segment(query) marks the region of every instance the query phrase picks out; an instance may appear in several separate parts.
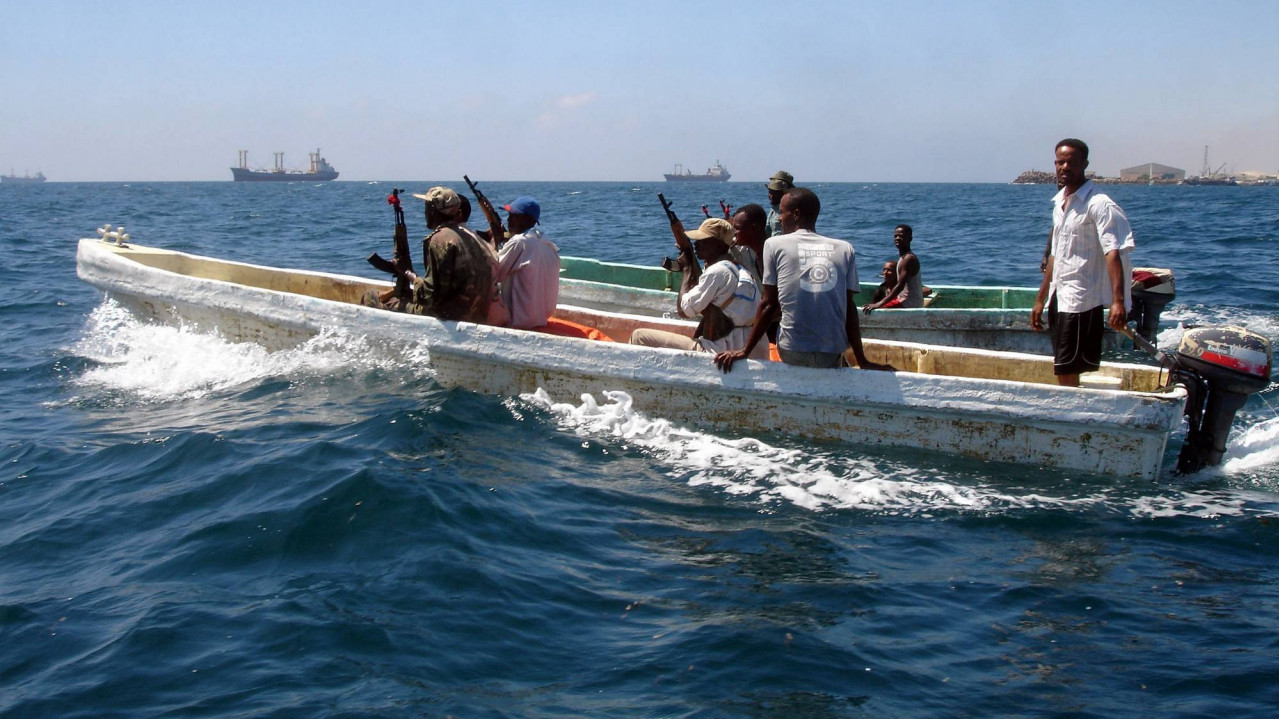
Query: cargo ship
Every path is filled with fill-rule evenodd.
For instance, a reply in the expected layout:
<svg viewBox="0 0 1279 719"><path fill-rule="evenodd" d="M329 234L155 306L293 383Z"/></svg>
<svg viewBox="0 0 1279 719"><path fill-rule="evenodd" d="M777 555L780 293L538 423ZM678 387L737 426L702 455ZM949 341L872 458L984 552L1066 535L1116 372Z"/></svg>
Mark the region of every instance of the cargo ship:
<svg viewBox="0 0 1279 719"><path fill-rule="evenodd" d="M673 173L663 175L666 181L671 182L727 182L731 176L727 169L720 164L718 160L705 174L693 175L690 170L685 170L681 164L676 164Z"/></svg>
<svg viewBox="0 0 1279 719"><path fill-rule="evenodd" d="M0 183L13 183L17 184L24 183L41 183L45 182L47 178L39 171L33 176L28 173L18 177L11 168L10 175L0 175Z"/></svg>
<svg viewBox="0 0 1279 719"><path fill-rule="evenodd" d="M233 181L242 182L281 181L285 182L302 181L333 181L340 175L320 154L318 147L316 152L310 154L310 171L288 170L284 169L284 152L274 152L274 168L270 170L249 170L247 159L248 150L239 150L239 167L232 167Z"/></svg>

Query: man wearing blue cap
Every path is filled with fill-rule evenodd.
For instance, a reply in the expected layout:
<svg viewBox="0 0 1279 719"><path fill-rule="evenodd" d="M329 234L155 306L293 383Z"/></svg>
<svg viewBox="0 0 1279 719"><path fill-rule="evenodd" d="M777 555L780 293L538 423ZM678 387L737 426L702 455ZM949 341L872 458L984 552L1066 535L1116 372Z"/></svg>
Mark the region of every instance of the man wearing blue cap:
<svg viewBox="0 0 1279 719"><path fill-rule="evenodd" d="M538 226L540 219L540 206L532 197L521 196L504 207L509 213L507 227L512 237L500 248L496 278L501 286L501 296L510 314L510 327L520 329L532 329L546 326L556 307L558 296L560 261L557 246L545 238Z"/></svg>

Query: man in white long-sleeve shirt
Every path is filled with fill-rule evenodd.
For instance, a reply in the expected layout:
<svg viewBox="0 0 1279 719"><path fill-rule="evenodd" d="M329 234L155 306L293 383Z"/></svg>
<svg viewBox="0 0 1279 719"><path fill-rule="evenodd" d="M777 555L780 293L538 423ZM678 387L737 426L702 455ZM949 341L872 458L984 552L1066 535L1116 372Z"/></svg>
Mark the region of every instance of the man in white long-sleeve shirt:
<svg viewBox="0 0 1279 719"><path fill-rule="evenodd" d="M540 206L532 197L520 197L504 207L509 213L507 225L512 237L500 248L496 278L501 286L501 294L511 318L508 326L519 329L531 329L544 327L555 310L558 299L560 260L558 247L546 238L537 226L540 220Z"/></svg>
<svg viewBox="0 0 1279 719"><path fill-rule="evenodd" d="M1109 305L1109 325L1116 330L1124 328L1131 303L1130 282L1132 271L1129 255L1135 244L1129 223L1122 209L1084 176L1088 162L1088 147L1082 141L1072 138L1057 142L1055 166L1060 191L1053 198L1052 250L1031 316L1032 327L1036 330L1044 329L1042 314L1047 307L1050 333L1054 350L1054 371L1060 385L1078 386L1080 373L1099 370L1104 325L1102 308Z"/></svg>
<svg viewBox="0 0 1279 719"><path fill-rule="evenodd" d="M671 224L679 245L691 241L694 254L706 267L693 285L691 269L686 267L677 302L677 310L682 317L693 317L707 312L713 305L731 324L726 333L719 336L714 330L727 328L706 322L701 325L702 333L692 337L668 331L642 328L632 332L630 343L638 345L715 353L741 348L749 336L760 298L760 289L750 272L731 258L729 250L734 238L734 228L727 220L710 217L696 230L685 232L676 219ZM758 359L767 358L766 345L754 357Z"/></svg>

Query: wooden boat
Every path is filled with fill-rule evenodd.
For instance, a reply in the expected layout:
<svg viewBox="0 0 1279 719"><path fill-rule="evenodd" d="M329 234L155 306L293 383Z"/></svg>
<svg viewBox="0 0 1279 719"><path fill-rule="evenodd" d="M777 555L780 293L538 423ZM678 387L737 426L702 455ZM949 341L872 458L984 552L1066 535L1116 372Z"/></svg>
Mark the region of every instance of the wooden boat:
<svg viewBox="0 0 1279 719"><path fill-rule="evenodd" d="M141 317L162 322L179 320L274 349L297 345L327 328L346 329L393 349L425 345L439 382L485 393L515 395L543 388L556 399L617 389L629 393L637 410L693 425L741 434L776 433L865 444L920 448L990 460L1147 478L1158 475L1170 431L1179 426L1188 391L1179 385L1169 386L1158 367L1107 362L1083 389L1056 386L1049 357L878 340L866 342L867 356L903 371L893 372L796 368L773 362L743 361L729 374L719 373L706 354L632 346L623 342L637 327L656 327L691 334L694 323L562 305L556 318L593 326L622 342L593 341L378 310L360 305L359 298L370 288L386 289L390 284L352 276L251 265L142 246L81 239L77 255L77 274Z"/></svg>
<svg viewBox="0 0 1279 719"><path fill-rule="evenodd" d="M880 310L860 318L863 336L871 338L1004 351L1052 354L1047 333L1032 331L1030 316L1038 288L1020 287L932 286L931 298L925 308ZM568 257L562 257L560 300L570 304L616 312L661 316L673 314L680 275L660 268ZM1109 330L1105 340L1108 347L1117 346L1119 338Z"/></svg>

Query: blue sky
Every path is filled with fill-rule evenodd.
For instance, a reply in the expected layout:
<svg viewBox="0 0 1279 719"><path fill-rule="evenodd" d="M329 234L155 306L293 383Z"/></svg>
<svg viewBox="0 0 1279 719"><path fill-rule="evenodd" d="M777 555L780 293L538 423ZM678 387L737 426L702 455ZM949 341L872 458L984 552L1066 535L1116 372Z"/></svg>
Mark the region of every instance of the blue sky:
<svg viewBox="0 0 1279 719"><path fill-rule="evenodd" d="M228 180L239 149L249 149L251 166L270 166L274 151L284 151L287 166L300 169L316 146L349 180L485 178L491 180L659 180L677 161L697 172L720 159L739 180L763 179L779 168L790 169L800 181L1009 181L1024 169L1050 169L1053 143L1065 136L1081 137L1092 146L1092 169L1107 175L1131 165L1155 161L1198 172L1207 145L1213 169L1279 171L1279 2L840 2L445 3L255 2L0 2L0 172L42 170L53 180Z"/></svg>

